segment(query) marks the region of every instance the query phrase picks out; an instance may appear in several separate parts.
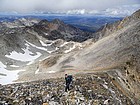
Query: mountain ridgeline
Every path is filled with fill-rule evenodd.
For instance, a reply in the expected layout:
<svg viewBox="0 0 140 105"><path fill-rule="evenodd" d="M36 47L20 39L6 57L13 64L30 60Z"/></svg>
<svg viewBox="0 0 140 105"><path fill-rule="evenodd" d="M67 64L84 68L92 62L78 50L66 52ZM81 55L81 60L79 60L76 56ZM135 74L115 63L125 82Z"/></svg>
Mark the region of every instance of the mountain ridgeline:
<svg viewBox="0 0 140 105"><path fill-rule="evenodd" d="M69 41L82 42L90 38L91 37L91 33L85 32L71 25L66 24L62 21L58 19L54 19L54 20L50 22L46 20L43 20L33 26L33 30L39 34L40 35L41 35L49 40L64 39L62 40ZM46 32L47 34L47 35L45 34Z"/></svg>
<svg viewBox="0 0 140 105"><path fill-rule="evenodd" d="M87 73L94 73L96 72L101 73L105 73L114 85L121 92L129 99L130 99L132 103L137 105L140 104L140 43L140 9L133 14L119 21L111 24L107 24L94 33L86 32L75 27L71 25L66 24L62 21L58 19L55 19L51 21L28 18L26 19L22 18L11 22L0 22L0 66L3 71L8 70L10 71L15 70L24 70L19 73L18 81L30 81L44 79L61 77L66 73L74 74ZM0 72L2 76L3 75L9 75L4 72Z"/></svg>

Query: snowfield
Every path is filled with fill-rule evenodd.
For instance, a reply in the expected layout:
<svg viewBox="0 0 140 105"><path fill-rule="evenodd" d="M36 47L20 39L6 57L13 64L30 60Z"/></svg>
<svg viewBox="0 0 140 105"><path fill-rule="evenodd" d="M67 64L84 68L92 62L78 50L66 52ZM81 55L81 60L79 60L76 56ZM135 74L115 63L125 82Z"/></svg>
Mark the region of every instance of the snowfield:
<svg viewBox="0 0 140 105"><path fill-rule="evenodd" d="M5 76L0 75L0 84L4 84L3 85L14 83L13 81L18 79L18 74L20 71L24 71L22 70L17 70L11 71L4 69L6 68L6 64L5 66L0 60L0 73L5 74L7 75Z"/></svg>
<svg viewBox="0 0 140 105"><path fill-rule="evenodd" d="M32 61L36 59L42 55L40 52L36 52L36 55L34 56L30 55L34 53L32 52L31 52L29 47L30 45L26 43L25 45L27 46L26 49L23 49L24 53L19 53L15 51L13 51L9 54L11 55L6 55L4 56L12 59L26 62L27 61Z"/></svg>
<svg viewBox="0 0 140 105"><path fill-rule="evenodd" d="M15 60L23 61L27 62L25 61L31 61L35 59L36 59L41 56L41 53L37 52L37 55L33 56L29 54L31 54L29 50L28 51L27 49L23 51L26 53L23 54L21 53L17 53L16 51L11 52L10 55L6 55L4 56Z"/></svg>

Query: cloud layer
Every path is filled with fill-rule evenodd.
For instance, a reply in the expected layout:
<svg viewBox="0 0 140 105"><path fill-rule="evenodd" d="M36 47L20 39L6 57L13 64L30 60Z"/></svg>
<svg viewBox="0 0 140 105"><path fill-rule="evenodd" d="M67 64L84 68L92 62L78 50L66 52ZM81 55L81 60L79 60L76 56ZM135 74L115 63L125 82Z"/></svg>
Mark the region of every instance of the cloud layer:
<svg viewBox="0 0 140 105"><path fill-rule="evenodd" d="M71 13L71 11L78 10L82 10L81 13L84 14L86 9L86 11L96 12L105 10L116 7L122 7L124 5L129 5L140 4L140 1L138 0L0 0L0 12L11 12L15 11L19 13L30 13L42 11L45 12L58 12L56 11L63 12L67 12ZM133 9L131 5L131 8L128 10Z"/></svg>

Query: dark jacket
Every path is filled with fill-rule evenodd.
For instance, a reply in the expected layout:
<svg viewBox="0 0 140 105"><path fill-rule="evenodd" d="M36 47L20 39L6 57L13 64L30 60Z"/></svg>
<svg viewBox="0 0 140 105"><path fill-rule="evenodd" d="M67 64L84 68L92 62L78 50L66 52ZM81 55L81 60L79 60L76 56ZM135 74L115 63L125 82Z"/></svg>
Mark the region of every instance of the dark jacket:
<svg viewBox="0 0 140 105"><path fill-rule="evenodd" d="M66 84L70 84L72 81L72 76L71 75L67 75L69 76L65 77Z"/></svg>

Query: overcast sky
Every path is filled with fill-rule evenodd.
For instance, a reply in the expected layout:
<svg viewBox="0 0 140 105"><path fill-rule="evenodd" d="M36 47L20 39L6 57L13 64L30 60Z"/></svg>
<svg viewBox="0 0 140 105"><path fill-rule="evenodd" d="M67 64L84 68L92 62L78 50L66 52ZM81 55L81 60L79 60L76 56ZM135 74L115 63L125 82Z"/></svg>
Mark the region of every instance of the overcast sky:
<svg viewBox="0 0 140 105"><path fill-rule="evenodd" d="M0 12L11 12L15 11L19 13L32 13L36 11L42 11L51 12L60 11L74 10L78 9L93 10L101 11L104 10L119 7L123 7L121 6L127 5L127 9L129 9L130 10L135 8L135 9L139 8L138 3L140 6L140 0L0 0ZM137 5L137 7L134 7L134 5Z"/></svg>

